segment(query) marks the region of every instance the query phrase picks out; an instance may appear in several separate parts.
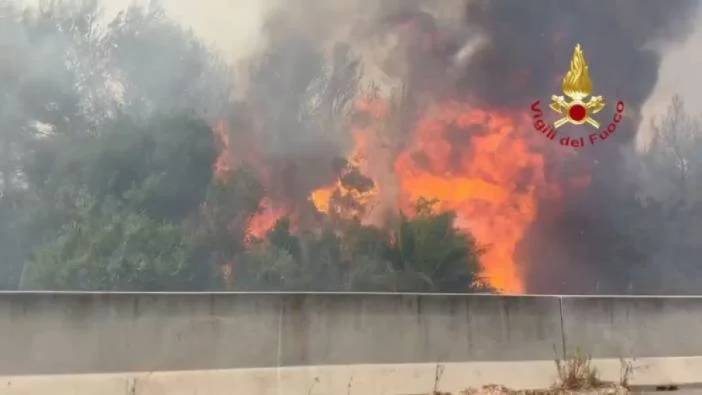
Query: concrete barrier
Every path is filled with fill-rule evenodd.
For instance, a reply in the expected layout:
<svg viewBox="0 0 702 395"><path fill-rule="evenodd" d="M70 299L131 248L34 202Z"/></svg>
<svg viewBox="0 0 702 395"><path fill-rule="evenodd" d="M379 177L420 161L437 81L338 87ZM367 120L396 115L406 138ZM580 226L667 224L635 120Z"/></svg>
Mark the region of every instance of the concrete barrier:
<svg viewBox="0 0 702 395"><path fill-rule="evenodd" d="M206 388L208 394L230 394L232 387L258 394L345 394L350 381L361 394L418 393L432 391L439 365L443 373L438 388L446 390L497 382L531 389L554 381L554 359L579 349L594 356L606 379L617 379L621 369L619 358L629 359L635 368L630 381L642 385L702 382L702 342L697 335L702 330L702 297L593 297L404 294L281 294L231 293L202 294L76 293L0 293L0 383L1 393L18 394L43 393L42 388L52 388L52 394L82 394L90 388L102 388L102 393L128 394L195 393L197 388Z"/></svg>
<svg viewBox="0 0 702 395"><path fill-rule="evenodd" d="M37 375L0 376L0 394L7 395L180 395L204 394L209 395L403 395L428 395L436 392L458 394L464 389L498 383L510 388L527 389L545 389L557 381L557 376L553 361L507 361L495 362L477 361L455 363L383 364L304 366L269 368L245 368L231 369L109 373L93 374ZM675 357L671 358L645 358L629 361L633 369L628 377L629 384L639 389L673 385L684 387L698 387L702 363L702 357ZM619 382L623 366L618 359L596 359L592 361L598 370L598 376L605 381Z"/></svg>
<svg viewBox="0 0 702 395"><path fill-rule="evenodd" d="M515 297L483 295L341 294L270 294L226 293L220 294L8 293L0 296L0 374L42 374L211 369L308 365L388 363L454 362L484 360L551 360L562 352L560 299L548 297Z"/></svg>
<svg viewBox="0 0 702 395"><path fill-rule="evenodd" d="M696 356L702 356L702 317L702 298L698 297L562 297L564 331L566 350L571 353L578 348L596 358L621 358Z"/></svg>

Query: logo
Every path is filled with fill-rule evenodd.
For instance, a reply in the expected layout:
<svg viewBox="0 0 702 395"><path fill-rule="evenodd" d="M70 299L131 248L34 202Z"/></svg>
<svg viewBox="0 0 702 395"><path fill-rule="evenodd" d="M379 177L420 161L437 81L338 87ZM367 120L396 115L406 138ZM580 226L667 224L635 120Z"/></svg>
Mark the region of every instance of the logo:
<svg viewBox="0 0 702 395"><path fill-rule="evenodd" d="M566 124L571 124L577 126L587 124L590 128L600 129L600 123L592 116L603 110L606 105L603 96L592 96L593 86L588 67L581 45L577 44L574 50L569 69L563 79L562 86L562 91L565 96L552 95L551 99L550 108L561 116L551 125L546 123L543 119L543 113L540 108L540 100L535 101L531 107L535 130L550 140L556 140L557 130ZM624 108L624 104L621 100L616 103L616 112L611 123L605 129L598 133L590 133L587 140L591 146L599 141L603 141L609 138L616 132L617 124L621 121ZM558 140L561 145L569 146L580 149L586 145L584 137L570 136L563 136Z"/></svg>
<svg viewBox="0 0 702 395"><path fill-rule="evenodd" d="M599 128L599 123L589 115L599 113L605 106L605 102L602 96L593 96L587 101L584 99L592 94L592 82L590 78L588 66L581 48L580 44L577 44L570 65L570 69L563 79L562 92L572 100L568 101L562 96L553 95L550 107L555 111L564 116L554 123L555 128L559 128L564 124L569 122L576 125L587 123L591 125L595 128Z"/></svg>

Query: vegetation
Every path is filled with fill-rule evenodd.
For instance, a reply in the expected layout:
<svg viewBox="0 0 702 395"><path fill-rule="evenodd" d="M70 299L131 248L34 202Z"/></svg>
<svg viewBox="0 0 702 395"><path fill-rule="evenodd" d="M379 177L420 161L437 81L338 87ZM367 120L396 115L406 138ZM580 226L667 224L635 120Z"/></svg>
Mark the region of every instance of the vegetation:
<svg viewBox="0 0 702 395"><path fill-rule="evenodd" d="M230 102L230 72L190 33L168 20L157 6L131 8L103 26L96 2L42 2L38 9L24 11L0 0L3 22L0 46L13 52L12 61L0 64L0 135L0 288L95 290L201 290L224 289L259 290L469 291L478 279L480 251L472 237L456 230L452 213L438 212L424 202L417 216L398 218L395 224L383 227L362 225L358 219L333 220L318 217L313 225L293 230L290 219L283 216L262 238L251 238L246 229L251 218L262 211L262 199L276 187L265 189L259 170L243 162L216 178L212 176L219 150L212 126L221 120L239 126L243 104ZM325 66L320 55L310 51L311 65L299 64L305 79L281 73L276 68L287 69L288 45L280 45L280 51L262 63L255 77L255 98L272 109L264 120L275 133L297 127L296 138L287 142L269 135L277 150L299 142L300 137L318 142L321 127L336 131L359 78L343 47L336 48L332 66ZM326 97L301 120L299 114L315 88ZM372 188L372 181L355 172L343 182ZM276 75L296 81L300 92L288 90L288 81L269 78ZM279 84L291 95L281 99Z"/></svg>
<svg viewBox="0 0 702 395"><path fill-rule="evenodd" d="M47 1L32 9L20 9L15 3L0 0L0 48L8 55L0 66L0 288L152 290L191 289L414 291L450 292L489 291L479 273L482 246L469 234L457 230L453 213L440 211L434 202L419 199L415 212L401 214L373 227L354 217L368 209L352 198L373 192L374 182L342 157L348 154L349 122L365 117L353 113L353 99L360 90L361 68L346 44L335 45L329 59L305 37L285 31L287 23L271 23L278 31L270 36L266 52L252 62L247 100L234 99L233 73L192 34L167 18L158 6L132 7L105 24L95 1ZM636 163L636 176L604 198L586 194L608 189L599 187L581 195L577 210L561 217L541 250L561 245L577 264L539 270L539 261L533 258L531 282L563 283L553 273L566 272L590 292L697 292L700 225L696 219L702 211L702 174L700 121L686 113L682 101L675 98L666 116L652 123L654 136ZM304 221L296 228L297 218L282 218L267 234L252 239L246 230L251 219L263 211L264 197L287 197ZM341 163L339 182L348 193L334 197L328 215L319 214L307 200L309 192L333 181L318 163ZM410 115L397 110L388 117L394 133L410 129ZM237 161L222 175L213 178L213 168L224 149ZM251 145L246 131L257 130L266 147ZM221 123L232 144L218 141L213 129ZM397 107L410 106L398 99Z"/></svg>
<svg viewBox="0 0 702 395"><path fill-rule="evenodd" d="M556 359L556 365L558 380L552 387L547 389L515 390L499 385L486 385L479 389L471 388L460 392L459 395L557 395L580 394L603 395L622 395L630 393L626 383L631 372L631 365L623 366L623 375L619 384L611 383L600 380L596 368L592 366L590 356L579 351L564 360ZM439 383L435 382L433 395L451 395L451 393L440 392L435 389Z"/></svg>
<svg viewBox="0 0 702 395"><path fill-rule="evenodd" d="M598 377L597 369L591 365L591 357L577 350L575 354L565 361L558 359L555 360L559 381L555 387L564 390L585 390L598 387L602 384Z"/></svg>
<svg viewBox="0 0 702 395"><path fill-rule="evenodd" d="M307 232L301 235L291 234L289 221L285 219L278 222L265 238L243 253L236 269L235 284L237 288L248 289L331 291L335 290L463 292L480 288L472 286L478 279L478 257L480 251L471 237L456 230L453 225L453 214L426 210L411 218L402 217L397 230L365 226L355 222L348 223L341 231L326 228L316 232Z"/></svg>

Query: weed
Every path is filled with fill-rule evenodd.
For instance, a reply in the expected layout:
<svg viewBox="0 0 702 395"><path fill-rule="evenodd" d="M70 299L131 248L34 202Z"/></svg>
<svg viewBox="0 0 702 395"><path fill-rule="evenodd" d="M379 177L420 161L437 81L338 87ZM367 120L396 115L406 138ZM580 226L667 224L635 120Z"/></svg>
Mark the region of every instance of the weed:
<svg viewBox="0 0 702 395"><path fill-rule="evenodd" d="M555 360L559 381L555 387L563 390L578 390L596 388L602 384L598 377L598 373L595 367L591 366L591 360L590 356L583 353L577 349L576 354L564 361L557 359Z"/></svg>
<svg viewBox="0 0 702 395"><path fill-rule="evenodd" d="M633 362L625 360L624 358L620 358L620 380L619 384L623 387L628 388L629 384L629 379L633 371Z"/></svg>

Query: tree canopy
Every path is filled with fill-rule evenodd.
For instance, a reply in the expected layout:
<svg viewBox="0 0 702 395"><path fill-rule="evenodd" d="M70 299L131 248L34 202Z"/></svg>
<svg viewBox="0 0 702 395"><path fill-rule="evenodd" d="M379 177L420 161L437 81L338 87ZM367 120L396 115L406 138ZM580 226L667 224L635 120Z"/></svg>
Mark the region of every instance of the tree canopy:
<svg viewBox="0 0 702 395"><path fill-rule="evenodd" d="M0 0L3 19L0 29L0 45L5 55L0 63L0 244L0 288L83 290L212 290L216 289L358 291L470 291L479 276L479 251L472 237L455 229L452 213L425 211L414 217L400 217L394 226L364 226L357 218L338 220L318 218L313 226L294 227L292 218L284 216L261 238L247 234L252 218L264 211L263 198L270 193L299 193L294 184L264 187L261 170L240 160L228 173L213 177L215 163L222 152L245 154L248 147L221 147L213 127L222 120L232 126L229 137L238 137L250 109L265 109L262 122L270 132L266 158L276 162L282 149L298 149L301 153L292 164L314 170L316 165L302 154L307 144L330 148L321 160L331 160L337 147L327 133L339 134L359 79L359 66L345 45L336 46L329 60L299 37L283 35L275 39L254 72L251 106L232 102L232 72L192 34L168 19L158 5L132 6L105 24L96 2L46 1L35 8L21 9ZM344 175L343 183L372 188L374 183L357 170ZM321 172L303 183L319 186Z"/></svg>

